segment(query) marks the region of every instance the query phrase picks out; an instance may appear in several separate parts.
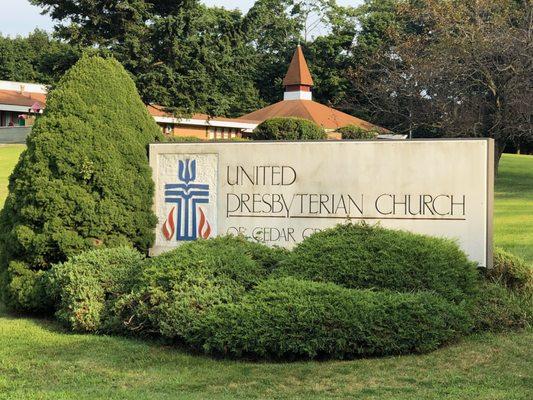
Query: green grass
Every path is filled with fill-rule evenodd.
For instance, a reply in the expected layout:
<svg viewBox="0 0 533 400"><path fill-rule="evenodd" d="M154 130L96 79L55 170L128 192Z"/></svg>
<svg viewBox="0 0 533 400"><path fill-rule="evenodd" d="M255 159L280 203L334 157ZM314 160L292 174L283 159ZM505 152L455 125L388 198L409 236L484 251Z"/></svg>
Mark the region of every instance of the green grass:
<svg viewBox="0 0 533 400"><path fill-rule="evenodd" d="M495 244L502 247L511 252L524 258L528 263L533 264L533 156L504 154L500 162L499 173L496 180L495 191L494 237Z"/></svg>
<svg viewBox="0 0 533 400"><path fill-rule="evenodd" d="M456 344L429 354L343 362L255 363L218 360L192 355L175 348L156 343L117 337L71 334L62 330L55 322L46 319L17 317L9 314L0 306L0 399L77 399L184 399L470 399L533 399L533 330L501 334L486 334L472 336ZM504 155L496 187L495 243L533 262L533 216L533 157ZM6 179L23 146L0 146L0 205L6 193Z"/></svg>
<svg viewBox="0 0 533 400"><path fill-rule="evenodd" d="M489 334L473 336L456 345L441 349L430 354L349 361L305 362L279 364L269 363L253 363L211 359L193 355L159 344L115 337L71 334L64 332L53 322L47 320L12 317L0 309L0 399L77 399L276 399L471 399L533 399L533 353L531 346L533 331L495 335Z"/></svg>
<svg viewBox="0 0 533 400"><path fill-rule="evenodd" d="M24 150L25 146L23 145L4 145L0 144L0 208L3 204L7 193L8 178L13 168L17 162L20 154Z"/></svg>

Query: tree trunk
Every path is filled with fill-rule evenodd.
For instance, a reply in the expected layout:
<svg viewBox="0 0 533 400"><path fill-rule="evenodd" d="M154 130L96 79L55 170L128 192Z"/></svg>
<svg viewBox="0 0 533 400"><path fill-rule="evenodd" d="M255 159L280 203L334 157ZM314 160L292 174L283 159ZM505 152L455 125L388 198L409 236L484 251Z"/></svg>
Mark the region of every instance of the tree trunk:
<svg viewBox="0 0 533 400"><path fill-rule="evenodd" d="M505 148L506 143L502 140L497 140L496 138L494 148L494 172L496 176L498 173L499 162Z"/></svg>

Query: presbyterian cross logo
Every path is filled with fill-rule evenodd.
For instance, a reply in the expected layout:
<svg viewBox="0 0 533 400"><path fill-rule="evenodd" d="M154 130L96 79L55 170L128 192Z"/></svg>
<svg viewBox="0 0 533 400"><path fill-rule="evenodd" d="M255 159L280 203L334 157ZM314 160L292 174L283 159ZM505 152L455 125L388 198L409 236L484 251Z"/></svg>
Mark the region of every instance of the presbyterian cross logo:
<svg viewBox="0 0 533 400"><path fill-rule="evenodd" d="M205 211L200 204L209 204L210 195L210 188L209 184L195 182L196 180L196 160L186 159L178 161L178 178L181 183L169 184L165 184L165 203L174 205L169 213L165 222L162 228L162 232L166 240L171 241L174 237L176 241L190 241L200 238L206 239L210 237L212 229L207 219Z"/></svg>

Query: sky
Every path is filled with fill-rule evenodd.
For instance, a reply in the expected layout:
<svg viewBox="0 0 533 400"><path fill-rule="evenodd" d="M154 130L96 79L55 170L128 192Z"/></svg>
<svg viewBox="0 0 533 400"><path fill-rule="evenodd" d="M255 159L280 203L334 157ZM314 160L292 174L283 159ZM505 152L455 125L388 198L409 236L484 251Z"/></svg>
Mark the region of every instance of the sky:
<svg viewBox="0 0 533 400"><path fill-rule="evenodd" d="M31 32L36 28L53 31L54 22L46 15L40 15L40 8L30 4L28 0L0 0L0 33L3 35L17 36L15 35L26 35ZM245 13L253 4L255 0L201 0L206 4L212 6L222 6L229 9L239 8ZM337 0L338 4L355 6L361 4L364 0Z"/></svg>

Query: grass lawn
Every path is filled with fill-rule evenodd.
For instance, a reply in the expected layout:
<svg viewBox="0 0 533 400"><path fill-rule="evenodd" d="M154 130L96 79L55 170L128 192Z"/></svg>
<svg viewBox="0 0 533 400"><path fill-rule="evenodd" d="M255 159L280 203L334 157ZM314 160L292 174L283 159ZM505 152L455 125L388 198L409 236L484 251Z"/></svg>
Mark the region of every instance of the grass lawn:
<svg viewBox="0 0 533 400"><path fill-rule="evenodd" d="M533 330L501 334L487 334L471 336L457 344L429 354L349 361L307 362L281 364L226 361L197 356L159 344L114 337L70 334L64 331L53 321L35 318L23 318L10 315L0 306L0 399L77 399L297 399L492 399L533 399ZM496 188L495 243L533 262L533 157L504 155ZM6 179L23 146L0 146L0 205L5 195Z"/></svg>
<svg viewBox="0 0 533 400"><path fill-rule="evenodd" d="M0 399L77 399L180 399L399 399L533 399L533 370L532 331L496 335L488 334L470 337L459 344L425 355L356 360L348 362L307 362L280 364L221 361L193 355L157 344L122 338L63 333L55 323L45 320L13 317L0 310Z"/></svg>
<svg viewBox="0 0 533 400"><path fill-rule="evenodd" d="M13 168L17 162L20 154L24 149L26 145L4 145L0 144L0 209L3 204L6 196L7 196L7 190L8 178L11 173Z"/></svg>
<svg viewBox="0 0 533 400"><path fill-rule="evenodd" d="M496 182L495 190L494 239L496 245L522 257L533 265L533 156L515 155L505 154L500 161L499 173Z"/></svg>

